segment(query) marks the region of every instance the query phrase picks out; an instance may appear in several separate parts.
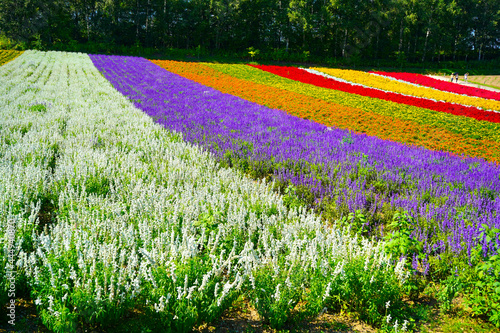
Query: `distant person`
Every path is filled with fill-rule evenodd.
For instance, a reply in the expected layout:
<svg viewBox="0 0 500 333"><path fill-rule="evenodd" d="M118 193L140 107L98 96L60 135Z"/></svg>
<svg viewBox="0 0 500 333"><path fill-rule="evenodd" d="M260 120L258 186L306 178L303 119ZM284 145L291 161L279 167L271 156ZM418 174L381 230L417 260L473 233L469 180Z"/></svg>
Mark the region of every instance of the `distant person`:
<svg viewBox="0 0 500 333"><path fill-rule="evenodd" d="M465 73L464 76L464 80L467 84L468 80L468 77L469 73Z"/></svg>
<svg viewBox="0 0 500 333"><path fill-rule="evenodd" d="M454 77L454 73L452 73L450 78L450 82L453 82Z"/></svg>
<svg viewBox="0 0 500 333"><path fill-rule="evenodd" d="M455 73L455 77L456 83L458 83L459 75L458 73Z"/></svg>

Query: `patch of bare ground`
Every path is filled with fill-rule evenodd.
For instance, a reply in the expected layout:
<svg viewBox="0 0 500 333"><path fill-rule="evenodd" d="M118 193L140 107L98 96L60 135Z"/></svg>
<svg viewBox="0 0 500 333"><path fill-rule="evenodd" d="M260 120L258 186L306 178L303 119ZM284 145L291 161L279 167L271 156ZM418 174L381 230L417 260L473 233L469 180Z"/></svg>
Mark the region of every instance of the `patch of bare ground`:
<svg viewBox="0 0 500 333"><path fill-rule="evenodd" d="M375 333L376 330L364 323L357 320L352 316L345 314L339 314L325 313L314 319L286 326L279 330L273 329L266 325L255 310L248 301L245 300L240 302L234 307L226 311L220 321L208 325L204 325L195 330L196 333L220 333L239 332L244 333L248 332L263 333L298 332L351 333Z"/></svg>
<svg viewBox="0 0 500 333"><path fill-rule="evenodd" d="M354 315L338 313L331 313L327 312L316 318L286 326L279 330L270 328L261 318L248 300L240 299L224 313L221 319L210 324L203 325L193 330L194 333L301 333L309 332L316 333L374 333L380 331L363 322L357 320ZM418 333L500 333L500 330L481 318L476 318L464 307L460 296L453 301L452 311L445 313L440 312L435 299L431 297L422 297L415 302L407 301L410 306L419 306L426 311L421 320L417 320L417 326L413 332ZM50 332L42 323L37 313L36 308L31 299L18 299L16 306L16 325L12 326L2 318L0 322L0 333L7 332L30 333L46 333ZM150 333L156 331L145 328L144 314L139 311L133 311L127 314L120 322L113 326L105 329L88 327L80 329L75 333L116 333L121 332L132 333L139 332ZM6 309L1 309L2 314Z"/></svg>
<svg viewBox="0 0 500 333"><path fill-rule="evenodd" d="M40 319L37 314L36 307L31 299L21 298L17 298L16 301L15 317L14 326L6 321L11 319L3 315L1 316L5 318L0 318L0 333L7 332L17 332L21 333L28 332L47 333L49 332L42 323ZM5 308L0 309L0 313L7 313Z"/></svg>
<svg viewBox="0 0 500 333"><path fill-rule="evenodd" d="M248 333L252 332L259 333L311 332L334 333L376 333L375 329L347 314L339 314L325 313L314 319L283 327L281 330L275 330L266 325L255 310L246 299L237 302L234 306L227 310L219 321L201 326L192 331L196 333L216 333L235 332ZM31 299L18 299L16 305L16 325L12 326L5 321L0 322L0 333L6 332L31 333L46 333L50 332L42 323L37 314L36 307ZM137 313L130 313L124 319L122 324L106 330L96 328L80 329L78 333L128 332L130 333L137 332L152 332L148 330L143 331L140 323L141 319L141 315Z"/></svg>

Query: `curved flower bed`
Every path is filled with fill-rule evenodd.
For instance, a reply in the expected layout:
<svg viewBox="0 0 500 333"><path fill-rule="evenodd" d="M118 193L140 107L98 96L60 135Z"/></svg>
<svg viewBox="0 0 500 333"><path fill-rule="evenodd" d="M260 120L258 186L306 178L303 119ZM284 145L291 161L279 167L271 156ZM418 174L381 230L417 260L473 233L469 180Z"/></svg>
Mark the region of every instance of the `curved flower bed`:
<svg viewBox="0 0 500 333"><path fill-rule="evenodd" d="M428 244L425 251L430 254L448 249L457 253L465 253L478 244L484 244L484 251L492 251L493 245L480 238L480 221L492 226L498 223L498 203L477 194L477 189L488 188L496 198L500 192L500 170L494 165L479 160L454 157L444 153L406 146L376 138L327 127L228 95L173 74L141 59L104 56L92 56L93 61L114 86L159 123L169 129L182 132L187 140L203 145L222 161L262 176L270 175L281 183L309 189L314 196L311 204L320 206L325 203L341 212L361 210L370 217L374 227L397 210L405 209L415 216L417 225L414 236ZM155 61L161 65L178 67L178 63ZM440 227L429 227L429 221Z"/></svg>
<svg viewBox="0 0 500 333"><path fill-rule="evenodd" d="M438 89L444 91L473 96L500 101L500 93L483 89L466 86L454 83L431 78L427 76L419 74L390 72L375 71L376 74L424 86Z"/></svg>
<svg viewBox="0 0 500 333"><path fill-rule="evenodd" d="M445 92L431 88L419 86L377 75L361 71L325 68L312 68L307 70L311 70L333 76L333 79L339 78L357 84L361 84L365 86L406 95L456 104L471 106L488 110L500 110L500 102L481 98L466 96L454 93Z"/></svg>
<svg viewBox="0 0 500 333"><path fill-rule="evenodd" d="M495 123L481 122L471 118L455 116L440 112L385 101L314 86L287 79L246 65L232 65L161 62L161 65L169 70L201 83L260 104L282 109L296 116L305 117L330 126L340 127L394 141L418 145L436 150L452 152L461 155L481 157L491 161L500 161L500 127ZM349 113L345 114L329 104L333 103L357 107L351 109Z"/></svg>
<svg viewBox="0 0 500 333"><path fill-rule="evenodd" d="M277 75L304 83L315 85L315 86L338 90L353 94L374 98L425 108L436 111L473 118L479 120L500 123L500 113L482 110L475 107L461 105L402 95L391 92L387 92L376 89L346 83L307 72L308 71L293 67L274 66L264 65L249 65L254 67ZM499 109L498 105L494 106Z"/></svg>

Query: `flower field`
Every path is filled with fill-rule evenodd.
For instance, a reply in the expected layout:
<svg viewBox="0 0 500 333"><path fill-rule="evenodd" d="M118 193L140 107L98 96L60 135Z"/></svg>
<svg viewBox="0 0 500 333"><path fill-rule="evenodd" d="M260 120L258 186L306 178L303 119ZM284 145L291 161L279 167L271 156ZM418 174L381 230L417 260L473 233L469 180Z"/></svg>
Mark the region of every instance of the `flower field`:
<svg viewBox="0 0 500 333"><path fill-rule="evenodd" d="M130 60L108 57L106 62L102 58L92 57L97 66L121 92L133 99L143 96L136 104L160 123L174 130L184 132L187 140L207 146L221 159L227 159L230 164L238 164L242 158L249 164L255 163L253 172L272 173L282 182L311 188L315 196L314 203L334 199L338 210L347 201L346 212L360 210L377 220L377 212L390 205L393 210L390 214L386 211L383 215L394 215L398 209L407 209L425 225L429 222L466 220L483 221L496 227L496 208L486 211L481 208L487 203L480 199L475 208L470 207L464 210L462 199L471 196L466 202L477 201L476 186L489 188L498 194L499 175L497 167L477 160L466 161L446 154L407 147L363 135L353 134L345 130L337 130L261 107L232 97L219 94L187 80L180 79L164 71L160 71L151 76L151 83L139 77L148 64L130 65ZM155 82L171 82L172 87L159 94L174 94L182 98L169 98L161 102L153 97L159 95ZM188 105L193 109L189 115L177 113L179 106L169 106L175 102ZM454 184L464 184L459 191L452 185L449 191L442 192L441 183ZM429 193L435 200L425 203L427 196L423 193ZM208 100L202 97L214 95L221 97ZM463 182L467 179L472 180L468 185ZM457 240L457 244L463 244L463 239ZM132 81L136 70L136 81ZM227 115L227 109L234 111ZM150 66L152 72L157 68ZM480 223L476 229L479 234ZM173 87L180 87L176 92ZM491 176L484 176L492 171Z"/></svg>
<svg viewBox="0 0 500 333"><path fill-rule="evenodd" d="M33 299L42 322L55 332L72 332L85 327L111 331L132 313L138 313L144 326L153 331L185 332L218 320L237 300L246 299L268 326L278 329L314 318L325 312L349 312L383 331L401 332L415 328L415 311L403 300L417 296L430 281L438 281L443 286L437 296L445 309L459 291L470 310L496 324L500 297L495 299L500 228L500 177L497 123L313 85L251 66L153 61L135 57L95 55L76 53L28 51L0 67L0 222L1 304L8 302L11 285Z"/></svg>

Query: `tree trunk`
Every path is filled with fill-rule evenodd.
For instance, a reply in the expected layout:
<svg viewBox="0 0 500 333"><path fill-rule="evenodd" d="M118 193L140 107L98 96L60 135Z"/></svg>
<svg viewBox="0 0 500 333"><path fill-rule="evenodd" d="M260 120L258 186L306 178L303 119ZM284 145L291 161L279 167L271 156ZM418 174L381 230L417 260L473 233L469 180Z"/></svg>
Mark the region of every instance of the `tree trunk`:
<svg viewBox="0 0 500 333"><path fill-rule="evenodd" d="M146 13L145 31L145 42L146 46L150 46L149 43L149 28L148 30L149 22L149 14L150 4L150 0L148 0L147 4Z"/></svg>
<svg viewBox="0 0 500 333"><path fill-rule="evenodd" d="M87 32L87 41L90 41L90 10L89 5L86 1L85 12L86 10L85 16Z"/></svg>
<svg viewBox="0 0 500 333"><path fill-rule="evenodd" d="M418 35L418 31L415 36L414 48L413 55L413 59L416 63L418 61L417 52L417 47Z"/></svg>
<svg viewBox="0 0 500 333"><path fill-rule="evenodd" d="M139 0L136 0L136 44L139 40Z"/></svg>
<svg viewBox="0 0 500 333"><path fill-rule="evenodd" d="M163 28L162 31L163 47L167 47L167 40L165 37L165 36L167 33L167 28L166 30L167 25L166 21L167 5L167 0L164 0L163 5L163 20L162 24Z"/></svg>
<svg viewBox="0 0 500 333"><path fill-rule="evenodd" d="M400 54L402 50L403 40L404 22L403 18L402 17L400 24L400 35L399 39L398 54Z"/></svg>
<svg viewBox="0 0 500 333"><path fill-rule="evenodd" d="M346 29L345 28L344 39L342 50L342 57L345 58L346 56L345 52L346 50L347 44L348 30Z"/></svg>
<svg viewBox="0 0 500 333"><path fill-rule="evenodd" d="M424 45L423 54L422 53L422 58L421 62L423 63L425 60L426 53L427 49L428 42L428 38L430 34L430 30L428 27L426 34Z"/></svg>

